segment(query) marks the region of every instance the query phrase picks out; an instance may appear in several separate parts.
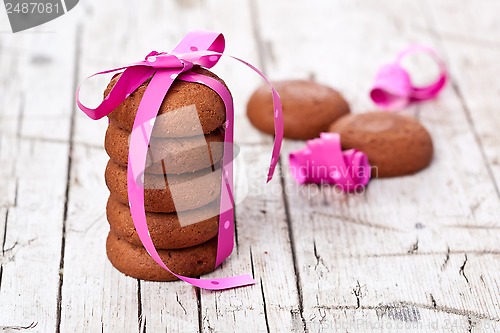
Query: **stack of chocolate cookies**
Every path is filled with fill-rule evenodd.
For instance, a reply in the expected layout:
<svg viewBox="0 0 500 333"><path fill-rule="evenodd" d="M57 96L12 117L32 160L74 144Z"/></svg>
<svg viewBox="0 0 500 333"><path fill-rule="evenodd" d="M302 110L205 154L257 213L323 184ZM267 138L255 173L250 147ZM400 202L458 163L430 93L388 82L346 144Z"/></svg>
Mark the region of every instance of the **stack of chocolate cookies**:
<svg viewBox="0 0 500 333"><path fill-rule="evenodd" d="M155 123L148 153L144 177L146 219L152 240L165 264L175 273L186 276L194 277L213 271L216 260L222 162L224 139L225 108L222 99L211 89L202 84L179 81L175 81L168 92L160 108ZM106 209L110 230L106 246L108 258L119 271L134 278L156 281L168 281L178 279L159 266L144 249L135 229L128 204L127 183L127 166L130 135L139 104L148 85L148 80L134 92L109 115L110 121L105 140L105 148L110 158L105 173L105 178L110 194ZM215 79L224 84L216 75L205 69L197 68L193 71ZM119 79L119 74L113 78L105 91L106 96Z"/></svg>

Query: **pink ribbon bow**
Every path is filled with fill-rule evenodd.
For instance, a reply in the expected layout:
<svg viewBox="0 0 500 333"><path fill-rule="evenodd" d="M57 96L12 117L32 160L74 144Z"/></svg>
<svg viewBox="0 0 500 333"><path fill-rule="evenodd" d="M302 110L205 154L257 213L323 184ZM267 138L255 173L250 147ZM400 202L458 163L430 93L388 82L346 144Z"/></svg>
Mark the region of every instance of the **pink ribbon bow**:
<svg viewBox="0 0 500 333"><path fill-rule="evenodd" d="M144 173L147 151L156 117L161 104L175 79L203 84L214 90L223 100L226 110L226 120L225 143L222 168L221 203L219 218L218 241L216 268L231 254L234 243L233 170L232 160L233 154L234 115L232 97L223 84L209 77L190 71L196 65L211 69L224 53L225 41L223 34L204 31L195 31L187 34L171 53L152 52L142 61L122 67L96 73L92 76L124 70L118 81L99 106L94 109L85 107L79 100L79 87L76 93L76 101L79 108L91 118L95 120L106 116L117 107L133 92L150 77L151 79L140 103L131 133L127 172L128 194L131 214L139 237L144 247L152 258L162 267L180 279L200 288L215 290L227 289L257 283L248 275L244 275L213 279L197 279L176 274L167 267L160 257L149 234L144 207L144 188L141 184L140 177ZM238 58L230 56L256 71L271 86L275 115L275 138L267 181L271 179L277 163L283 135L283 122L281 101L277 92L262 72L250 64Z"/></svg>
<svg viewBox="0 0 500 333"><path fill-rule="evenodd" d="M291 174L299 184L309 183L326 184L333 184L340 187L341 191L355 191L366 185L370 178L370 167L366 154L360 151L353 149L342 151L340 142L340 135L336 133L321 133L319 138L314 139L307 141L307 147L289 154L289 163Z"/></svg>
<svg viewBox="0 0 500 333"><path fill-rule="evenodd" d="M377 73L370 95L373 101L382 109L393 110L401 109L413 102L431 99L437 96L444 86L447 80L447 75L446 66L434 50L428 47L420 45L413 45L403 50L397 57L395 62L382 66ZM423 87L419 87L412 84L411 79L407 71L401 65L401 61L407 56L416 52L424 52L430 54L439 66L440 71L439 75L435 82Z"/></svg>

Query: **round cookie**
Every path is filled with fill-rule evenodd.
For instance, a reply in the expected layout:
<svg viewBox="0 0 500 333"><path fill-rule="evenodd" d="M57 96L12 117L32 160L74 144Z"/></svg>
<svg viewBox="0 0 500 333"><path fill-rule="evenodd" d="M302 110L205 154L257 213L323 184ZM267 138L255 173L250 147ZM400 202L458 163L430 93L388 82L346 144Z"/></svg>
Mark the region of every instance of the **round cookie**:
<svg viewBox="0 0 500 333"><path fill-rule="evenodd" d="M152 135L159 137L177 137L194 136L209 133L213 131L224 123L226 118L224 103L218 94L210 88L202 84L175 80L166 95L160 107L153 131ZM148 85L150 80L147 80L127 98L112 112L108 116L110 120L114 122L121 128L131 132L140 102ZM225 83L213 73L203 68L196 67L191 71L213 78L225 85ZM121 74L114 76L108 85L104 93L106 97L118 80Z"/></svg>
<svg viewBox="0 0 500 333"><path fill-rule="evenodd" d="M153 138L152 136L146 162L146 172L157 174L177 174L196 171L210 166L221 160L223 153L224 132L223 128L217 128L216 130L204 136L200 136L179 138ZM105 138L105 149L112 160L119 165L126 167L128 163L129 135L130 133L111 123L108 127Z"/></svg>
<svg viewBox="0 0 500 333"><path fill-rule="evenodd" d="M214 172L211 167L191 173L187 173L178 175L163 175L145 174L144 181L144 200L145 210L149 212L166 213L195 209L203 206L215 200L219 197L221 188L221 168L219 167ZM127 174L127 168L122 167L110 160L107 165L105 173L105 181L112 197L122 203L128 204Z"/></svg>
<svg viewBox="0 0 500 333"><path fill-rule="evenodd" d="M106 251L109 260L115 268L124 274L131 277L143 280L156 281L173 281L178 279L175 276L165 270L153 260L142 246L137 246L127 242L110 231L108 235L106 243ZM210 272L214 270L217 250L217 236L210 240L197 246L182 249L170 250L158 250L159 255L168 268L177 274L192 277L196 277Z"/></svg>
<svg viewBox="0 0 500 333"><path fill-rule="evenodd" d="M189 247L201 244L216 236L218 232L219 215L219 200L215 200L207 205L194 210L188 210L179 214L175 213L153 213L147 212L146 217L148 229L154 244L157 249L176 249ZM138 236L131 216L129 207L110 197L106 207L106 212L111 231L116 235L128 242L138 246L143 246Z"/></svg>
<svg viewBox="0 0 500 333"><path fill-rule="evenodd" d="M432 160L433 152L432 140L426 129L417 121L409 117L387 112L370 112L368 113L347 115L331 125L330 132L336 132L340 134L343 149L355 148L366 153L372 168L372 177L392 177L412 174L428 166Z"/></svg>
<svg viewBox="0 0 500 333"><path fill-rule="evenodd" d="M283 81L273 82L274 87L279 93L283 107L284 129L284 137L294 139L306 140L318 137L321 132L326 132L329 125L340 117L350 112L349 106L340 93L329 87L312 81L300 80ZM258 129L266 133L274 135L274 114L271 91L267 85L263 85L256 90L251 97L247 105L247 115L251 123Z"/></svg>

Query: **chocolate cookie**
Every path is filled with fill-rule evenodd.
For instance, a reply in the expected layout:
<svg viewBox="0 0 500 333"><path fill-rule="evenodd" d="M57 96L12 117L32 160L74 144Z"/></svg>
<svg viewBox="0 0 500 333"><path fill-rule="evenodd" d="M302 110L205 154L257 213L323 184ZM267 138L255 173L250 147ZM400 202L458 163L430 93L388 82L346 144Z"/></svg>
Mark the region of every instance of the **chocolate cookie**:
<svg viewBox="0 0 500 333"><path fill-rule="evenodd" d="M200 170L192 173L188 173L177 175L163 175L145 174L144 181L145 210L151 212L156 212L167 213L195 209L203 206L215 200L219 197L221 188L221 171L220 166L214 171L210 168ZM105 173L105 180L108 188L112 196L121 203L128 204L127 175L127 169L122 167L110 160L107 165Z"/></svg>
<svg viewBox="0 0 500 333"><path fill-rule="evenodd" d="M207 205L194 210L190 210L178 213L146 213L146 219L150 235L157 249L174 249L190 247L203 243L216 236L218 231L219 213L219 200L215 200ZM111 231L119 237L130 243L140 246L142 244L137 234L130 212L129 207L110 197L107 204L106 212Z"/></svg>
<svg viewBox="0 0 500 333"><path fill-rule="evenodd" d="M328 130L329 125L340 117L350 112L349 106L340 93L329 87L311 81L299 80L292 80L288 81L283 81L273 82L274 86L280 95L283 107L284 129L284 137L294 139L299 139L304 140L318 137L320 133ZM271 91L267 85L263 85L254 92L247 105L247 114L250 121L256 128L266 133L274 135L274 114Z"/></svg>
<svg viewBox="0 0 500 333"><path fill-rule="evenodd" d="M106 246L106 250L108 258L114 267L124 274L137 279L153 281L173 281L178 279L157 264L149 255L143 247L134 245L125 241L125 240L110 232L107 239ZM173 250L158 250L159 255L165 264L174 272L183 276L196 277L210 272L214 270L217 250L217 236L210 240L197 246Z"/></svg>
<svg viewBox="0 0 500 333"><path fill-rule="evenodd" d="M167 94L159 110L158 115L153 130L153 136L162 137L177 137L194 136L209 133L213 131L224 123L226 118L224 103L218 94L210 88L202 84L175 80ZM109 114L109 119L113 121L121 128L131 132L140 102L148 85L150 80L143 84L118 106L114 111ZM197 67L192 69L194 72L208 76L217 80L225 85L223 81L211 72L205 69ZM118 80L121 74L117 74L110 82L104 93L106 97Z"/></svg>
<svg viewBox="0 0 500 333"><path fill-rule="evenodd" d="M372 177L389 177L400 176L414 173L428 166L432 160L433 152L432 140L426 129L417 121L412 118L388 112L371 112L367 113L347 115L331 125L330 132L336 132L340 134L343 149L355 148L366 153L372 168Z"/></svg>
<svg viewBox="0 0 500 333"><path fill-rule="evenodd" d="M220 161L222 157L223 153L224 132L223 128L218 128L209 134L199 136L179 138L156 138L152 137L146 163L147 167L145 172L157 174L177 174L196 171L210 166ZM120 165L126 167L128 163L129 135L130 133L110 123L107 130L105 140L105 148L112 161Z"/></svg>

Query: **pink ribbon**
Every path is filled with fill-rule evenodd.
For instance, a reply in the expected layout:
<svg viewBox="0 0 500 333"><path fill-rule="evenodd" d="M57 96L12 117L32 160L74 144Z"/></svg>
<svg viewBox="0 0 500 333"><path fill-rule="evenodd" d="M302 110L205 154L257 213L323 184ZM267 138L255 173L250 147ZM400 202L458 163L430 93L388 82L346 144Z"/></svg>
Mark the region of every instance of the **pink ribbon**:
<svg viewBox="0 0 500 333"><path fill-rule="evenodd" d="M367 185L370 179L370 173L371 171L366 154L360 151L353 149L342 151L340 142L340 135L336 133L321 133L319 138L314 139L307 141L307 147L289 154L289 163L291 174L299 184L311 183L322 184L334 184L344 191L348 192L357 190Z"/></svg>
<svg viewBox="0 0 500 333"><path fill-rule="evenodd" d="M151 257L162 267L180 279L198 287L211 290L219 290L255 284L255 280L250 275L244 275L212 279L199 279L182 276L171 271L161 259L150 237L146 220L144 205L144 189L140 180L144 172L148 147L157 113L165 96L175 79L203 84L214 90L222 99L226 108L226 122L225 141L224 152L222 168L221 193L216 268L231 254L234 243L234 211L233 188L233 151L234 117L232 98L228 90L218 81L206 76L191 71L194 65L211 68L218 62L225 49L225 40L223 34L204 31L195 31L187 34L175 49L170 53L151 52L146 56L145 60L122 67L96 73L92 76L124 70L117 83L96 109L86 108L79 100L79 87L76 93L76 101L79 108L91 118L95 120L106 116L117 107L133 92L148 79L151 78L138 109L131 134L127 174L128 195L131 213L138 235L144 247ZM250 64L238 58L230 56L246 65L255 71L268 83L272 91L275 119L275 138L267 180L271 179L277 164L283 136L283 122L281 101L277 92L263 73Z"/></svg>
<svg viewBox="0 0 500 333"><path fill-rule="evenodd" d="M413 102L431 99L437 96L444 86L447 80L447 71L444 63L433 49L420 45L413 45L402 51L397 57L394 63L383 65L379 70L376 76L370 95L372 99L380 108L388 110L394 110L401 109ZM406 56L418 52L423 52L429 54L436 62L439 67L440 72L436 81L427 86L419 87L412 84L410 76L406 70L401 66L401 62Z"/></svg>

